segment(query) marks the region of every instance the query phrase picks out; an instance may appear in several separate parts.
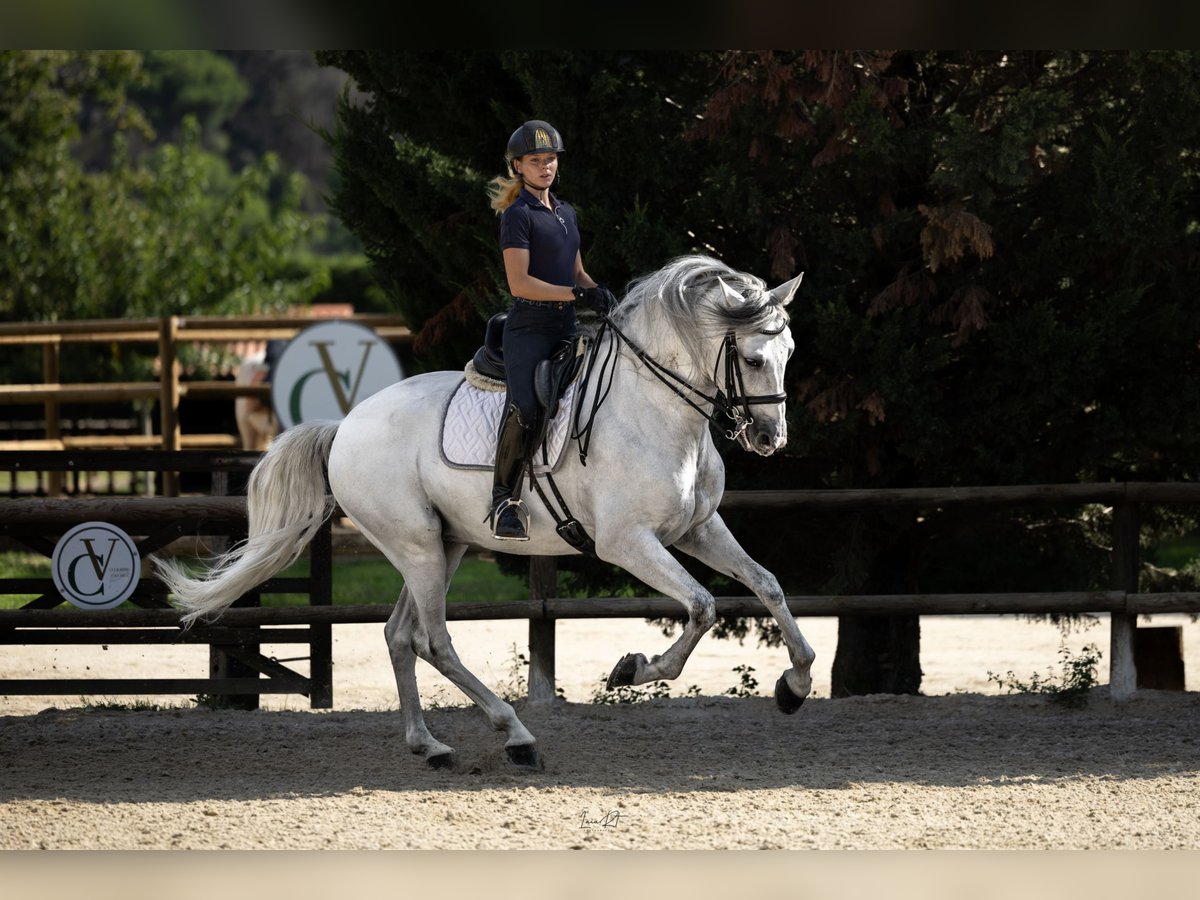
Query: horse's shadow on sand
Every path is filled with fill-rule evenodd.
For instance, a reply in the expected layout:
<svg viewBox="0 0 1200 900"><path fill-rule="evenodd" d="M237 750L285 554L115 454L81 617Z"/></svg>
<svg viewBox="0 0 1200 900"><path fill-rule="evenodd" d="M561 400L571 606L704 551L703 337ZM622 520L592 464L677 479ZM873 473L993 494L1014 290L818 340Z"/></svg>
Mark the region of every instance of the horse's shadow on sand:
<svg viewBox="0 0 1200 900"><path fill-rule="evenodd" d="M1097 688L1086 707L1075 711L1032 696L872 697L808 701L796 715L782 716L769 698L678 698L615 706L565 703L515 706L538 741L545 765L541 771L517 770L504 755L503 739L472 706L428 711L429 726L458 752L454 770L434 770L407 751L399 712L348 712L71 709L0 718L0 801L61 798L89 802L177 802L205 799L248 800L338 795L355 789L406 792L464 791L539 786L569 786L653 793L781 788L837 789L874 782L953 787L1094 777L1124 780L1200 771L1200 693L1143 692L1133 703L1113 703Z"/></svg>

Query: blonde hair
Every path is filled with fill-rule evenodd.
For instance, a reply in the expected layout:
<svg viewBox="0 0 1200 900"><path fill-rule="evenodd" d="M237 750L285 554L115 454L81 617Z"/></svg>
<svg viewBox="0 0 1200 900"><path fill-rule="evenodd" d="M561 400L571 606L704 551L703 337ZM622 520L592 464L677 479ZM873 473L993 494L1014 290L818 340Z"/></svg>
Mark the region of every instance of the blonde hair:
<svg viewBox="0 0 1200 900"><path fill-rule="evenodd" d="M496 176L489 184L488 191L490 198L490 206L498 215L503 213L507 208L513 204L520 194L523 187L523 182L520 176Z"/></svg>

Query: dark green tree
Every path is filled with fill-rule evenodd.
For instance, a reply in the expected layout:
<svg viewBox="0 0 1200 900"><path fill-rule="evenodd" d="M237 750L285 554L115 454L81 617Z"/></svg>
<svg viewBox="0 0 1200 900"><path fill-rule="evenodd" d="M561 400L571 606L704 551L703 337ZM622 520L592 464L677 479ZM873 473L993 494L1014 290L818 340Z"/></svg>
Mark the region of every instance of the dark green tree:
<svg viewBox="0 0 1200 900"><path fill-rule="evenodd" d="M347 71L364 99L344 98L332 136L340 185L331 199L337 215L361 239L382 287L418 332L416 345L423 367L459 368L479 344L485 318L508 304L498 243L498 219L488 206L487 182L504 171L503 153L510 132L524 120L538 116L555 123L567 141L557 190L577 208L588 271L615 287L697 244L685 213L697 184L680 194L681 182L700 169L700 149L683 139L706 88L705 73L688 54L672 52L545 52L440 51L432 52L337 51L316 53L318 61Z"/></svg>
<svg viewBox="0 0 1200 900"><path fill-rule="evenodd" d="M729 487L886 487L1196 478L1200 425L1192 412L1200 400L1200 308L1192 297L1200 247L1196 149L1200 144L1200 56L1193 52L1062 51L488 52L318 53L319 61L350 73L366 100L342 102L332 136L341 183L333 202L344 223L362 239L385 291L420 331L422 360L430 368L459 367L478 343L484 317L505 304L494 220L483 187L501 168L503 143L516 123L536 115L556 123L566 138L560 193L578 206L589 270L614 286L684 250L703 250L775 282L807 272L791 325L798 349L790 374L793 410L787 456L764 461L728 452ZM729 514L730 524L752 553L780 575L791 594L1107 588L1102 510L1040 509L974 512L943 510L827 517L812 522ZM914 617L843 618L834 670L835 693L919 690L919 621Z"/></svg>
<svg viewBox="0 0 1200 900"><path fill-rule="evenodd" d="M1200 310L1189 295L1197 264L1196 119L1200 71L1197 54L1112 52L868 53L845 52L732 54L706 116L705 130L744 147L745 183L769 184L782 221L770 244L800 258L812 302L796 312L798 412L791 451L823 470L822 482L846 487L1030 483L1135 478L1194 479L1199 434L1187 412L1200 398L1195 336L1200 330ZM920 516L866 518L849 523L847 546L862 555L830 584L860 591L1075 589L1107 586L1104 560L1077 509L973 515L932 510ZM835 664L835 692L916 688L916 620L846 618Z"/></svg>

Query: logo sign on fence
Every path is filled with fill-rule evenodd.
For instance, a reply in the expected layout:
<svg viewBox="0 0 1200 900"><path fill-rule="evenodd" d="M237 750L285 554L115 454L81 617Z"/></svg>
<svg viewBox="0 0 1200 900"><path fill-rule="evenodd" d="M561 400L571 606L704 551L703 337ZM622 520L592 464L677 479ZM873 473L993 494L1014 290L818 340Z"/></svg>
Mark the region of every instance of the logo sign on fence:
<svg viewBox="0 0 1200 900"><path fill-rule="evenodd" d="M52 555L52 579L61 596L76 607L83 609L110 609L124 602L138 586L140 575L140 556L132 539L121 528L102 522L88 522L71 528L59 541Z"/></svg>
<svg viewBox="0 0 1200 900"><path fill-rule="evenodd" d="M272 374L272 402L281 427L285 429L302 422L321 419L341 419L359 402L404 377L400 363L390 345L367 327L350 321L332 320L313 325L296 335L283 350Z"/></svg>

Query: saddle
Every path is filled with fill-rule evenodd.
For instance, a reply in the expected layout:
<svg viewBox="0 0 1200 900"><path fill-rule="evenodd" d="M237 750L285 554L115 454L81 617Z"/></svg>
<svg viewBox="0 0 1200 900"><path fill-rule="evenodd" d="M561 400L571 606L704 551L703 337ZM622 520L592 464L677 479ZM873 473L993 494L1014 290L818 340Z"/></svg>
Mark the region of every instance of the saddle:
<svg viewBox="0 0 1200 900"><path fill-rule="evenodd" d="M561 400L568 387L578 374L583 362L582 340L576 337L560 343L550 358L539 363L535 370L534 383L535 393L543 412L542 421L553 419L557 412ZM487 322L483 344L475 353L469 366L475 373L488 381L499 384L494 389L503 389L505 381L504 355L502 341L507 312L494 314Z"/></svg>
<svg viewBox="0 0 1200 900"><path fill-rule="evenodd" d="M534 428L532 447L540 448L544 463L549 466L548 433L559 412L560 404L582 369L585 353L586 339L580 334L559 343L550 358L539 363L535 370L534 387L540 409ZM502 339L507 313L497 313L488 320L483 344L465 366L465 376L469 384L489 391L504 391L506 385ZM530 481L556 522L556 531L569 545L585 554L595 556L595 543L570 512L547 468L545 478L563 511L560 515L535 476L531 458L529 473ZM568 427L564 417L561 429Z"/></svg>

